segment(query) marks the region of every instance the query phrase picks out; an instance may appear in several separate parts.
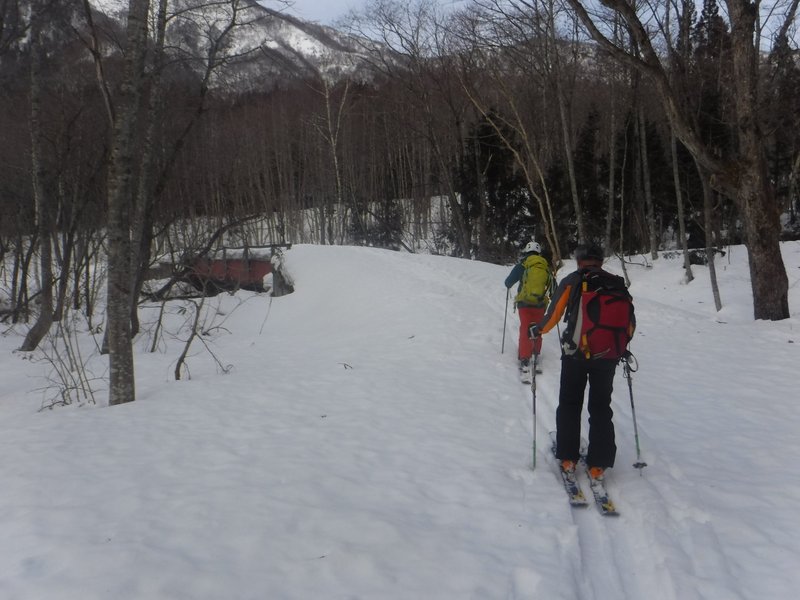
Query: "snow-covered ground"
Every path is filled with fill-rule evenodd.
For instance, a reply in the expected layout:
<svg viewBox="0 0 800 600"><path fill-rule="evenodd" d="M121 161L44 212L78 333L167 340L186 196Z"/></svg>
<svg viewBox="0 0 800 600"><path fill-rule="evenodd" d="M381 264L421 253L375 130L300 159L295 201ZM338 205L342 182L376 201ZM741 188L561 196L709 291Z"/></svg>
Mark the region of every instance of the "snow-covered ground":
<svg viewBox="0 0 800 600"><path fill-rule="evenodd" d="M800 594L800 472L793 466L800 451L797 379L800 356L800 243L785 243L792 318L781 322L753 322L744 248L717 259L724 310L715 314L705 268L695 267L696 281L685 286L679 259L660 259L651 267L628 265L640 325L632 347L641 365L633 380L644 470L638 473L627 383L618 372L615 395L618 459L607 480L622 516L604 519L595 509L570 510L545 442L553 425L559 363L555 333L545 338L545 372L537 379L538 461L531 471L532 393L518 382L515 361L516 315L509 310L505 353L501 355L507 267L450 258L346 247L296 246L285 255L297 292L277 299L246 292L207 299L204 342L194 341L187 363L192 378L174 381L173 370L188 333L178 329L193 314L170 302L164 336L149 354L158 307L141 309L145 331L136 343L137 402L115 407L84 405L37 411L53 394L45 362L17 352L25 329L4 327L0 341L0 593L2 600L247 599L309 599L784 600ZM92 372L102 374L103 359L92 357ZM94 345L88 333L79 334L88 349Z"/></svg>

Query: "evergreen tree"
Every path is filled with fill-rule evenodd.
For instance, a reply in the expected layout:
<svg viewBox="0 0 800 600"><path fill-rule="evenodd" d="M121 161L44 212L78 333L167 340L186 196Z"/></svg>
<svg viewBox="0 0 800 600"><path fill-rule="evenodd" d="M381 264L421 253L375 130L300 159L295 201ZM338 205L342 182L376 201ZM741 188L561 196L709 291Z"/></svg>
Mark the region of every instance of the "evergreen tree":
<svg viewBox="0 0 800 600"><path fill-rule="evenodd" d="M592 104L585 121L578 132L575 146L574 157L575 176L582 207L585 213L586 219L587 234L590 239L600 239L604 231L608 200L607 195L608 191L604 183L607 179L608 165L606 157L601 155L599 151L599 131L600 115L596 105Z"/></svg>
<svg viewBox="0 0 800 600"><path fill-rule="evenodd" d="M697 116L699 132L705 144L719 157L735 153L736 142L732 125L737 118L731 100L732 96L729 91L732 87L733 69L731 41L728 25L720 15L716 0L704 0L703 9L692 33L693 53L689 72L690 98ZM716 225L715 229L728 231L728 240L712 239L711 245L741 242L741 236L737 230L732 199L717 194L717 204L714 211ZM706 231L706 235L714 237L712 232Z"/></svg>
<svg viewBox="0 0 800 600"><path fill-rule="evenodd" d="M704 0L703 8L699 19L694 28L692 36L693 49L690 80L701 132L705 142L714 147L717 153L721 153L732 146L733 142L730 124L734 118L733 107L727 104L725 90L730 86L732 75L731 43L727 24L719 15L719 10L716 0Z"/></svg>
<svg viewBox="0 0 800 600"><path fill-rule="evenodd" d="M468 138L460 176L462 185L461 192L473 223L485 218L486 245L482 253L484 258L492 260L506 260L511 257L515 257L520 245L537 236L536 219L531 215L529 198L522 173L517 169L514 156L487 118L481 118L471 129ZM507 139L514 139L513 131L502 129Z"/></svg>
<svg viewBox="0 0 800 600"><path fill-rule="evenodd" d="M800 66L798 66L798 52L792 50L785 35L780 35L769 57L769 74L766 85L765 102L765 117L767 124L766 130L770 133L770 142L768 146L768 155L771 178L775 182L776 200L783 209L789 212L789 237L796 239L800 238L800 220L797 216L797 205L800 188L798 184L800 152L800 85Z"/></svg>

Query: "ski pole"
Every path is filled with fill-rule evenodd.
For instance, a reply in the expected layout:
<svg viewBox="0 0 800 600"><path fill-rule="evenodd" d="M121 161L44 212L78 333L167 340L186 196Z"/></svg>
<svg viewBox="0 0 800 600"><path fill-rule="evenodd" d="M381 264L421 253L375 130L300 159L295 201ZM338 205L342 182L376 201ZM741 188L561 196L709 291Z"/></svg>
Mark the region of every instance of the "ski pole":
<svg viewBox="0 0 800 600"><path fill-rule="evenodd" d="M504 316L503 334L502 338L501 349L501 354L505 353L504 352L504 347L506 334L507 314L508 304L509 300L510 288L507 288Z"/></svg>
<svg viewBox="0 0 800 600"><path fill-rule="evenodd" d="M532 373L531 383L532 397L532 422L533 426L532 447L532 470L535 470L536 466L537 427L536 398L536 365L538 361L538 354L533 354L533 364L531 365Z"/></svg>
<svg viewBox="0 0 800 600"><path fill-rule="evenodd" d="M634 468L640 469L640 476L642 473L641 469L648 465L641 460L641 456L639 439L634 402L632 386L632 372L636 372L638 365L634 356L629 352L623 356L624 374L628 381L632 416L634 428L636 450L637 462L633 464ZM632 358L636 367L631 367L630 362Z"/></svg>

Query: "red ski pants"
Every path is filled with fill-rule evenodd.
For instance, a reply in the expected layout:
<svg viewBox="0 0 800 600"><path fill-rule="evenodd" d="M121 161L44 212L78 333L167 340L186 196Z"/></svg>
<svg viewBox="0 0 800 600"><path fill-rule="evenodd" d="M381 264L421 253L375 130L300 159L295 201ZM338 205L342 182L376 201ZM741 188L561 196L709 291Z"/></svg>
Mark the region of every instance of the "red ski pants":
<svg viewBox="0 0 800 600"><path fill-rule="evenodd" d="M530 359L533 353L537 354L541 353L542 341L541 337L534 341L529 339L528 334L529 326L534 323L539 323L545 315L545 308L525 307L518 307L519 319L520 318L518 359Z"/></svg>

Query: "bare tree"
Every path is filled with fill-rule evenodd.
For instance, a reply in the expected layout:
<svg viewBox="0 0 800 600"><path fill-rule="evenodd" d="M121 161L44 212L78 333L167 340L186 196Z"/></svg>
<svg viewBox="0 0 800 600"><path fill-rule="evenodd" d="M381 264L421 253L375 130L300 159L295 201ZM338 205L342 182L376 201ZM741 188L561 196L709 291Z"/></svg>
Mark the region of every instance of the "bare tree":
<svg viewBox="0 0 800 600"><path fill-rule="evenodd" d="M624 0L601 0L601 5L623 19L635 43L636 53L617 44L604 33L603 17L580 0L567 0L596 43L618 60L634 67L647 76L654 83L675 134L694 157L710 174L712 185L736 202L743 222L749 259L755 318L775 320L788 318L788 280L779 245L780 222L768 170L758 107L758 54L760 49L756 44L758 5L745 0L726 0L731 29L731 40L734 74L732 86L726 91L731 97L736 110L736 122L729 125L738 138L738 147L723 156L717 156L702 139L696 121L687 104L672 84L668 72L653 42L655 35L645 24L648 17L660 19L664 14L649 4L640 9Z"/></svg>
<svg viewBox="0 0 800 600"><path fill-rule="evenodd" d="M684 195L682 190L678 158L677 139L671 126L669 130L670 150L672 165L673 184L675 188L678 224L678 235L684 261L684 275L686 283L690 283L694 278L689 255L684 204ZM679 60L674 60L670 71L674 78L678 75L684 76L685 66L688 64L691 10L689 0L683 0L682 10L678 14L678 37L676 57ZM671 13L671 4L667 4L666 28L666 38L672 39L671 28L672 22ZM711 269L712 281L712 288L716 289L715 269Z"/></svg>
<svg viewBox="0 0 800 600"><path fill-rule="evenodd" d="M678 162L677 141L671 130L670 133L670 145L672 162L673 182L674 183L678 216L678 237L684 260L684 276L687 283L691 282L694 278L691 267L686 230L686 226L683 195L681 187L680 172Z"/></svg>
<svg viewBox="0 0 800 600"><path fill-rule="evenodd" d="M524 176L530 196L538 209L544 234L557 262L561 259L552 203L544 172L544 148L539 135L522 105L526 97L535 89L545 87L545 81L540 67L535 64L539 57L536 45L547 38L543 35L536 36L531 40L531 23L525 23L519 7L506 7L494 2L482 2L478 11L462 15L455 34L461 41L461 59L465 66L458 70L465 93L478 111L494 129L496 134L511 153ZM465 77L468 72L482 73L482 77ZM538 23L543 33L544 18ZM513 132L515 139L509 137L508 132Z"/></svg>
<svg viewBox="0 0 800 600"><path fill-rule="evenodd" d="M144 73L148 36L148 22L149 0L129 0L126 33L125 72L118 99L113 131L111 159L108 178L108 279L107 302L107 332L109 363L109 406L135 401L135 389L130 310L131 285L134 281L129 226L134 198L134 185L133 174L136 158L137 132L144 82Z"/></svg>
<svg viewBox="0 0 800 600"><path fill-rule="evenodd" d="M717 313L722 309L722 303L716 276L715 254L716 250L713 243L713 218L712 214L713 208L713 191L710 184L708 173L698 163L697 168L701 179L703 199L703 207L705 238L706 242L705 247L705 252L710 274L710 278L712 289L712 293Z"/></svg>
<svg viewBox="0 0 800 600"><path fill-rule="evenodd" d="M343 123L346 108L348 104L348 96L350 88L350 80L346 79L342 87L339 98L335 98L334 83L323 74L318 72L318 79L319 87L312 88L323 100L323 113L320 118L312 119L312 125L323 140L329 153L334 176L335 204L341 212L342 222L346 221L347 215L347 207L345 201L343 185L343 169L341 163L341 142ZM328 243L334 243L332 232L329 228ZM328 219L332 219L332 209L328 206ZM325 206L330 203L324 201L320 210L325 211ZM343 223L341 229L345 229Z"/></svg>
<svg viewBox="0 0 800 600"><path fill-rule="evenodd" d="M235 52L230 49L234 32L252 22L249 12L250 6L243 0L220 0L190 5L185 9L168 14L168 0L158 0L155 22L154 40L147 72L147 104L142 123L143 134L131 227L133 281L131 289L131 312L132 334L138 333L138 301L144 279L144 274L150 264L153 221L155 208L164 191L168 179L172 176L178 156L184 148L187 139L205 112L207 100L213 79L230 64L259 50L259 43ZM167 55L167 29L170 22L180 18L191 18L205 23L205 27L199 31L203 54L195 57L182 48L179 57L190 65L199 65L200 75L197 91L193 99L193 109L175 138L166 141L160 129L165 111L165 91L164 72L169 62L176 59ZM163 148L163 156L158 152Z"/></svg>
<svg viewBox="0 0 800 600"><path fill-rule="evenodd" d="M544 68L555 85L555 97L558 104L564 150L571 195L575 214L576 225L579 243L587 241L587 233L582 202L578 190L574 161L575 144L573 138L572 114L570 107L570 92L565 85L567 70L563 64L562 47L567 44L558 34L556 22L559 17L556 8L556 3L552 0L548 0L541 9L546 15L546 41L544 59ZM577 39L572 39L571 66L574 70L577 59Z"/></svg>
<svg viewBox="0 0 800 600"><path fill-rule="evenodd" d="M616 173L617 169L617 123L619 111L619 75L616 69L611 69L606 78L609 84L609 129L608 148L609 162L608 185L608 201L604 240L604 247L608 253L612 251L612 235L617 189ZM619 18L615 18L612 27L612 36L615 41L619 40L620 34Z"/></svg>
<svg viewBox="0 0 800 600"><path fill-rule="evenodd" d="M384 46L377 50L371 45L364 48L371 54L371 64L380 73L403 86L405 94L402 100L416 108L418 123L408 122L427 143L436 166L436 175L441 193L446 197L455 229L457 245L461 256L471 256L472 230L468 208L463 204L455 178L459 157L464 155L465 143L465 119L470 103L461 92L458 80L454 72L457 67L455 58L446 50L446 30L432 0L417 0L408 6L393 0L376 0L369 8L363 26L376 30Z"/></svg>
<svg viewBox="0 0 800 600"><path fill-rule="evenodd" d="M28 333L21 347L22 351L32 351L37 347L49 330L53 322L53 285L52 264L53 206L51 194L46 185L46 171L43 154L44 136L42 129L42 73L45 50L44 2L40 0L33 3L31 12L30 107L31 168L37 227L37 234L40 259L39 286L40 294L38 318Z"/></svg>
<svg viewBox="0 0 800 600"><path fill-rule="evenodd" d="M648 156L648 151L646 121L644 109L641 104L637 107L638 127L640 145L641 167L643 187L646 211L647 228L649 236L649 243L651 258L655 260L658 258L658 239L655 221L655 215L654 204L651 181L651 174Z"/></svg>

